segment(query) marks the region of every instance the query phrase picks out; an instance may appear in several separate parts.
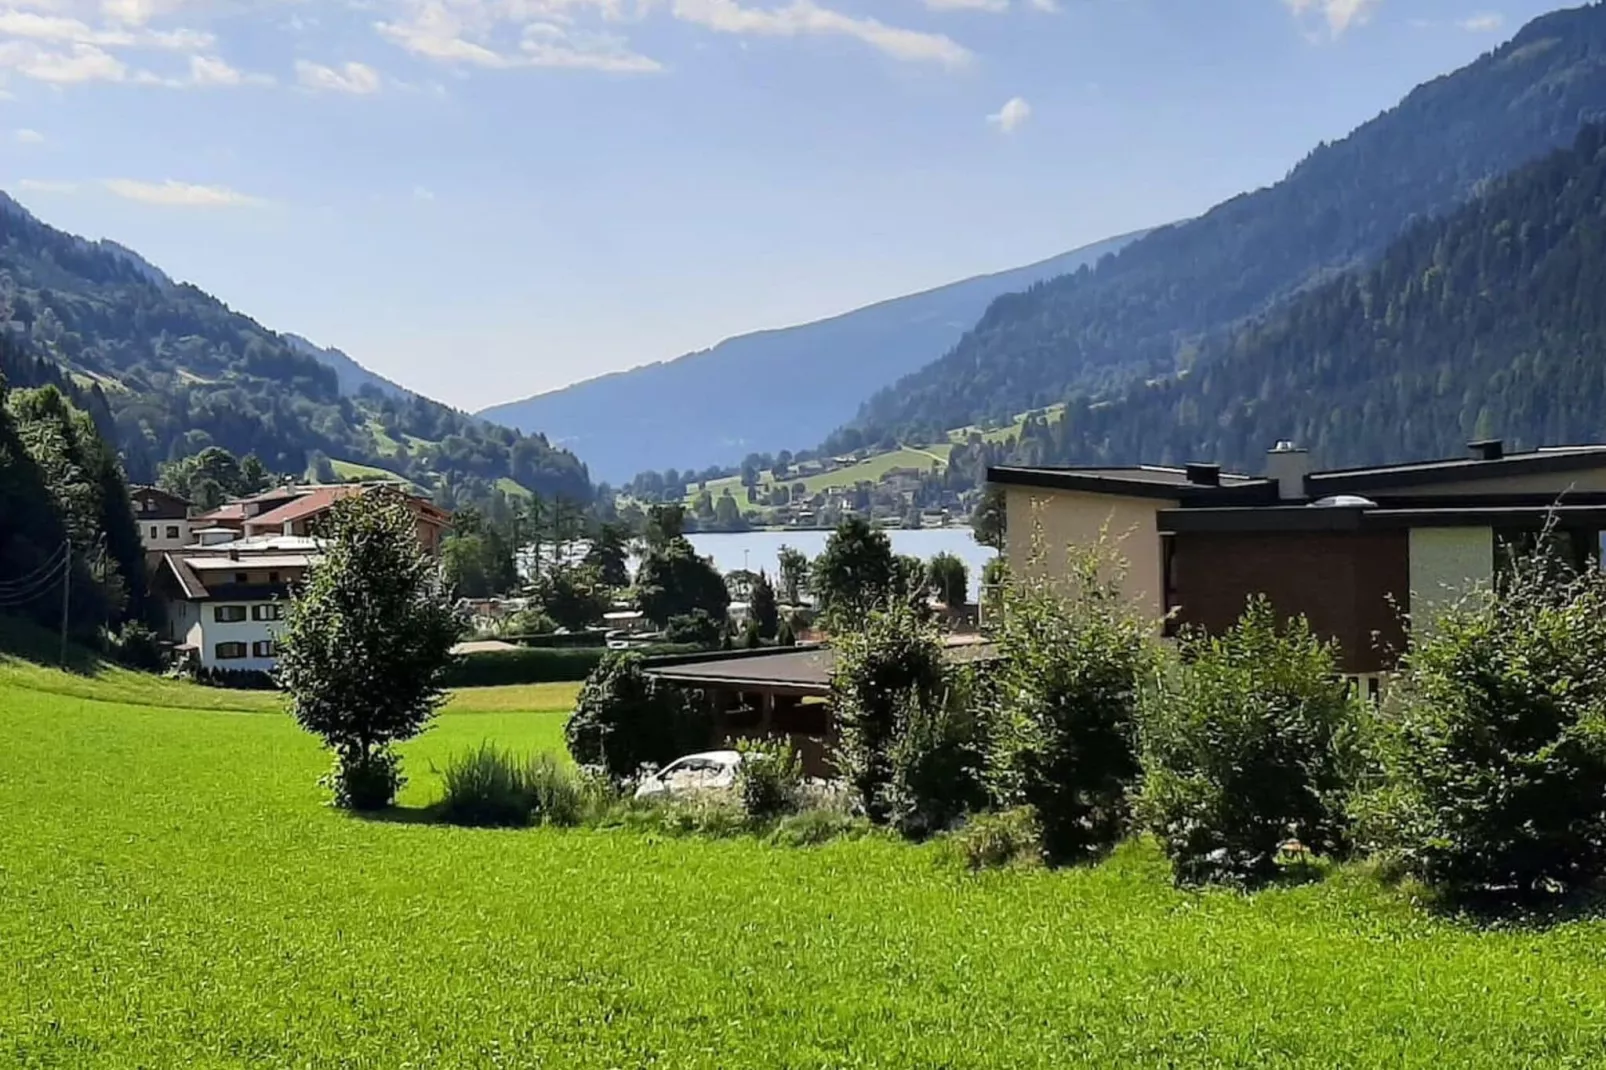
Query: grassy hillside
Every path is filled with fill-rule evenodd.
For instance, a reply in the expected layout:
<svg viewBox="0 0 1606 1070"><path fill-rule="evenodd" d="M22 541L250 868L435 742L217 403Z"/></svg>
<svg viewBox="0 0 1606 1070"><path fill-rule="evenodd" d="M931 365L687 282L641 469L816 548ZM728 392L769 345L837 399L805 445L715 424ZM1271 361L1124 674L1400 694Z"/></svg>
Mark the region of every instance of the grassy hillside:
<svg viewBox="0 0 1606 1070"><path fill-rule="evenodd" d="M410 822L439 789L427 763L486 736L522 748L556 745L557 712L450 714L408 753L408 805L389 820L361 821L330 810L315 782L327 757L283 716L161 707L131 684L120 702L73 697L38 677L0 679L0 809L7 821L0 875L0 1065L96 1070L131 1067L737 1067L1487 1067L1591 1065L1606 1040L1606 924L1595 920L1484 931L1427 916L1358 872L1339 871L1320 883L1247 895L1174 891L1157 851L1131 844L1100 866L1055 873L1012 871L970 876L941 861L938 850L873 839L805 849L605 831L472 831Z"/></svg>

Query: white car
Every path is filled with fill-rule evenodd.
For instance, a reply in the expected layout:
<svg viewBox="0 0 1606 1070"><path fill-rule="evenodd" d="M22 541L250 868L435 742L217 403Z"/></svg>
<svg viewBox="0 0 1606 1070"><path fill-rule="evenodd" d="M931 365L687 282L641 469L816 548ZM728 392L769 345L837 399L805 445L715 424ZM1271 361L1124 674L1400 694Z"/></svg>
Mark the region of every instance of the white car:
<svg viewBox="0 0 1606 1070"><path fill-rule="evenodd" d="M741 754L733 749L693 754L679 758L642 781L635 793L635 798L643 798L684 795L707 791L726 790L733 788L742 759Z"/></svg>

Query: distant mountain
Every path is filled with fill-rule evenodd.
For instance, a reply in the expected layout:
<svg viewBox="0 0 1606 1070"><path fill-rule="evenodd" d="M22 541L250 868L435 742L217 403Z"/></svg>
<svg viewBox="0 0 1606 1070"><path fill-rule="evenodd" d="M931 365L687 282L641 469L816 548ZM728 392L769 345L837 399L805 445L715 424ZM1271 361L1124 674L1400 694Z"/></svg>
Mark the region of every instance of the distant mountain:
<svg viewBox="0 0 1606 1070"><path fill-rule="evenodd" d="M1445 219L1419 222L1389 247L1369 270L1343 275L1297 297L1270 316L1208 343L1192 373L1130 390L1100 405L1074 404L1058 422L1037 422L992 462L1109 463L1216 460L1258 472L1269 444L1286 438L1309 448L1321 466L1349 466L1456 454L1468 440L1500 436L1513 449L1606 441L1606 162L1606 124L1586 127L1573 146L1521 168Z"/></svg>
<svg viewBox="0 0 1606 1070"><path fill-rule="evenodd" d="M403 387L367 369L341 350L334 348L320 347L301 336L289 333L281 333L280 337L296 351L317 360L335 371L341 393L348 396L358 396L365 387L372 387L383 395L395 398L406 398L411 392Z"/></svg>
<svg viewBox="0 0 1606 1070"><path fill-rule="evenodd" d="M74 382L91 412L107 414L132 479L151 480L159 463L217 444L240 454L255 452L272 471L297 475L325 458L356 470L380 469L400 474L431 490L444 505L493 502L513 484L549 496L588 501L592 491L586 468L570 453L552 448L545 438L498 427L402 389L368 372L344 355L267 329L189 284L177 283L132 251L108 241L89 241L50 227L0 192L0 329L35 358L47 359Z"/></svg>
<svg viewBox="0 0 1606 1070"><path fill-rule="evenodd" d="M1021 268L969 279L920 293L892 299L819 322L734 337L708 350L583 382L568 388L482 410L482 417L521 429L541 429L556 442L583 453L597 477L619 484L643 470L673 465L692 469L739 463L748 453L813 444L850 417L861 398L942 354L970 327L994 298L1096 262L1140 236L1129 233Z"/></svg>
<svg viewBox="0 0 1606 1070"><path fill-rule="evenodd" d="M1000 298L948 355L874 395L854 423L869 438L921 429L931 432L1050 405L1074 395L1089 397L1191 366L1204 375L1200 350L1210 336L1339 271L1369 262L1413 221L1454 210L1491 179L1572 141L1584 123L1606 114L1606 7L1590 6L1547 14L1524 27L1512 41L1452 74L1427 83L1341 141L1320 146L1275 186L1232 199L1197 219L1157 230L1096 268Z"/></svg>

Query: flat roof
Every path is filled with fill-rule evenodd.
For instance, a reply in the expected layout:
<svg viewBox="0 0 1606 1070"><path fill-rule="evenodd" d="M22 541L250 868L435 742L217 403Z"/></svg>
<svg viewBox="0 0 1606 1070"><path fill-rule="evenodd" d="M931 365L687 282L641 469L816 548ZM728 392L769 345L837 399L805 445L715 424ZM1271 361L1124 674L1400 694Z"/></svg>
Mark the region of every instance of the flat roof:
<svg viewBox="0 0 1606 1070"><path fill-rule="evenodd" d="M759 690L776 688L822 694L829 692L835 665L835 651L828 646L796 647L787 651L727 652L663 660L645 665L645 671L664 680L692 684L716 684L732 687L750 686ZM985 642L962 642L945 646L944 655L952 664L992 660L998 657L996 646Z"/></svg>
<svg viewBox="0 0 1606 1070"><path fill-rule="evenodd" d="M1356 492L1525 475L1555 474L1606 467L1606 445L1582 445L1546 448L1506 454L1498 458L1468 457L1312 472L1307 477L1307 486L1314 497L1343 492Z"/></svg>
<svg viewBox="0 0 1606 1070"><path fill-rule="evenodd" d="M312 563L312 554L257 554L243 555L238 558L220 554L216 555L185 555L186 563L196 572L221 571L238 571L253 569L306 568Z"/></svg>
<svg viewBox="0 0 1606 1070"><path fill-rule="evenodd" d="M1573 505L1471 506L1409 508L1301 505L1255 508L1217 508L1161 510L1156 517L1161 533L1352 532L1438 527L1492 527L1537 528L1552 520L1563 527L1598 526L1606 529L1606 504Z"/></svg>
<svg viewBox="0 0 1606 1070"><path fill-rule="evenodd" d="M1000 466L987 469L987 479L989 483L1080 491L1118 496L1149 498L1182 502L1214 501L1223 504L1249 504L1277 499L1277 483L1272 479L1220 471L1217 484L1190 481L1187 469L1164 466L1137 465L1105 467L1026 467Z"/></svg>

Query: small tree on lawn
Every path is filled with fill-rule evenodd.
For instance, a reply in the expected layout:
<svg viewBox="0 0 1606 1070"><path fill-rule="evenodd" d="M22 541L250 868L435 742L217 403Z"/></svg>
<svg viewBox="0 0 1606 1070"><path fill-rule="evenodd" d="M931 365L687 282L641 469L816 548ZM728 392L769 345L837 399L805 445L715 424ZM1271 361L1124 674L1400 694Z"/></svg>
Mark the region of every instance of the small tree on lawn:
<svg viewBox="0 0 1606 1070"><path fill-rule="evenodd" d="M968 603L969 572L965 562L956 555L948 552L941 552L932 557L927 566L927 579L930 589L943 604L951 609L962 607Z"/></svg>
<svg viewBox="0 0 1606 1070"><path fill-rule="evenodd" d="M611 652L587 678L565 730L566 743L573 758L581 765L600 769L618 783L636 775L643 765L662 765L692 750L700 750L709 743L713 723L702 703L692 701L678 689L643 672L641 655L630 652Z"/></svg>
<svg viewBox="0 0 1606 1070"><path fill-rule="evenodd" d="M1065 568L1059 580L1038 579L1033 569L1008 583L1001 595L995 634L1002 661L994 678L999 702L993 717L988 776L996 798L1007 806L1029 805L1037 811L1048 859L1054 863L1080 860L1114 845L1127 828L1130 812L1128 793L1139 776L1136 717L1140 682L1147 677L1153 652L1152 625L1134 615L1120 591L1124 570L1112 547L1102 542L1096 546L1067 548ZM1040 530L1034 554L1043 554Z"/></svg>
<svg viewBox="0 0 1606 1070"><path fill-rule="evenodd" d="M292 713L302 727L322 737L335 754L335 767L328 781L338 806L359 811L389 806L403 781L393 744L414 737L424 729L443 699L442 678L462 628L439 569L418 546L415 517L404 495L388 487L337 502L332 513L329 548L291 600L279 641L278 682L289 694Z"/></svg>

